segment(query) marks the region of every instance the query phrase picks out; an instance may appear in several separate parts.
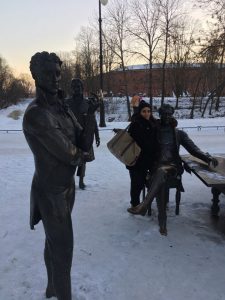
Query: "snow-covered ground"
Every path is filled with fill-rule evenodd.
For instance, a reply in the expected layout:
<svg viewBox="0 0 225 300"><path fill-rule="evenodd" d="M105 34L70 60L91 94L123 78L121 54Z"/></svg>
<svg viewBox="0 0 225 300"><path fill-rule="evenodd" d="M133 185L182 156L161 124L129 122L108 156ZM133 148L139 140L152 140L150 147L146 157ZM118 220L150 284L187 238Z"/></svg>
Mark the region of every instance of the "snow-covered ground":
<svg viewBox="0 0 225 300"><path fill-rule="evenodd" d="M114 135L109 129L115 127L124 128L127 123L107 123L107 127L100 130L101 146L95 149L96 160L88 164L86 177L87 189L83 191L77 189L75 206L72 214L75 240L74 257L72 271L73 300L221 300L225 300L225 197L221 195L221 204L220 219L216 221L210 218L211 192L194 175L184 174L183 181L185 192L181 197L180 216L175 216L174 190L171 192L168 216L168 237L161 236L158 231L157 212L154 202L153 207L154 211L151 217L132 216L125 211L129 205L129 178L127 169L109 153L106 146L107 141ZM22 132L0 132L0 281L0 300L43 300L46 281L46 276L43 258L44 236L43 228L41 222L34 231L29 230L29 191L34 168L32 155L26 143ZM223 128L200 129L187 129L189 135L203 150L212 153L225 153L225 132ZM14 108L0 111L0 129L21 129L22 116L18 121L6 117ZM224 118L209 119L179 120L179 126L225 125ZM23 111L26 103L15 107ZM182 148L181 153L186 153Z"/></svg>

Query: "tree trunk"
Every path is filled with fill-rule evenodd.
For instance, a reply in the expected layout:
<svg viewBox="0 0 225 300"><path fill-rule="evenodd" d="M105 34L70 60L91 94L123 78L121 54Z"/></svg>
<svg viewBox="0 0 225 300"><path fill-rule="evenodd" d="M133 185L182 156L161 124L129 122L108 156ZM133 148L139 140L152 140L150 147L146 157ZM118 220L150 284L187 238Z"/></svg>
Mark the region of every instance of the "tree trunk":
<svg viewBox="0 0 225 300"><path fill-rule="evenodd" d="M124 80L125 92L126 99L127 105L128 117L128 121L132 120L131 119L131 115L130 102L128 92L128 88L127 79L125 67L126 66L122 65L123 73Z"/></svg>
<svg viewBox="0 0 225 300"><path fill-rule="evenodd" d="M175 109L178 109L179 97L180 96L176 96L176 102Z"/></svg>
<svg viewBox="0 0 225 300"><path fill-rule="evenodd" d="M199 88L200 83L202 79L200 76L199 79L198 79L196 87L194 92L192 106L190 114L190 118L193 119L194 115L194 111L196 103L196 98L197 92Z"/></svg>
<svg viewBox="0 0 225 300"><path fill-rule="evenodd" d="M165 104L164 103L165 93L165 69L167 57L168 45L168 25L167 23L166 33L165 48L164 57L162 69L162 90L161 101L161 105Z"/></svg>
<svg viewBox="0 0 225 300"><path fill-rule="evenodd" d="M213 100L213 94L211 94L208 98L205 104L201 117L204 117L205 112L208 105L211 99L212 102Z"/></svg>
<svg viewBox="0 0 225 300"><path fill-rule="evenodd" d="M219 82L223 81L222 80L222 76L223 64L223 59L225 51L225 46L224 46L221 54L221 58L219 72ZM221 93L218 93L215 106L215 110L217 111L219 110L220 100Z"/></svg>
<svg viewBox="0 0 225 300"><path fill-rule="evenodd" d="M152 88L153 90L152 77L153 79L152 72L152 54L150 51L149 64L149 95L150 99L149 102L152 110L153 104L153 93Z"/></svg>

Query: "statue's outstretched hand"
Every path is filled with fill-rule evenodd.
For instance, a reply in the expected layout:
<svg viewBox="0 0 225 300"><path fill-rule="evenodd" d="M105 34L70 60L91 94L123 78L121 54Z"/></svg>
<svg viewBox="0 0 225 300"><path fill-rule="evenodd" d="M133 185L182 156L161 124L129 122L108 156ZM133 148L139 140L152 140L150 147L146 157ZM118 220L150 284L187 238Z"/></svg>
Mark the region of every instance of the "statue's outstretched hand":
<svg viewBox="0 0 225 300"><path fill-rule="evenodd" d="M100 105L99 97L96 94L91 92L92 97L89 98L89 107L88 111L89 113L93 113L97 110Z"/></svg>
<svg viewBox="0 0 225 300"><path fill-rule="evenodd" d="M208 162L209 166L210 164L215 168L218 164L218 160L214 157L207 153L208 157Z"/></svg>
<svg viewBox="0 0 225 300"><path fill-rule="evenodd" d="M216 158L212 157L211 158L210 164L211 163L213 167L216 167L218 164L218 160Z"/></svg>
<svg viewBox="0 0 225 300"><path fill-rule="evenodd" d="M100 100L97 94L93 92L89 93L92 95L94 99L96 99L97 102L100 102Z"/></svg>

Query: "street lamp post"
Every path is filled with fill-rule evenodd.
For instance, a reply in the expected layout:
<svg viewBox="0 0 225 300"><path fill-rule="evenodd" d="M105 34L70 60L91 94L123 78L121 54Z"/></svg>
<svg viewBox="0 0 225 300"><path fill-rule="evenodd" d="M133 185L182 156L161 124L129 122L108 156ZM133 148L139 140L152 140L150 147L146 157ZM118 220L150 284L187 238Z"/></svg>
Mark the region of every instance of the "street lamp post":
<svg viewBox="0 0 225 300"><path fill-rule="evenodd" d="M99 57L100 65L100 101L101 99L100 106L100 118L99 127L106 127L105 118L105 113L103 97L103 63L102 38L102 25L101 10L101 6L102 4L105 5L107 4L108 0L99 0L99 33L100 51Z"/></svg>

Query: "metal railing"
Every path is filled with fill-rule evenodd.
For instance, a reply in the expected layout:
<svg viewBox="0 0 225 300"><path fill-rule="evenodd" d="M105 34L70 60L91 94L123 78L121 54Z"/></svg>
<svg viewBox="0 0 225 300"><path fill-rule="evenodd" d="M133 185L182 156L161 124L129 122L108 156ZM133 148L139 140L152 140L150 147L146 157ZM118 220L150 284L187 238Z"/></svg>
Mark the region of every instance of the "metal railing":
<svg viewBox="0 0 225 300"><path fill-rule="evenodd" d="M201 131L203 129L208 129L212 128L210 129L215 129L219 130L221 127L221 129L223 128L225 132L225 126L221 125L217 125L205 126L200 125L196 126L185 126L177 127L183 130L184 129L198 129L196 130Z"/></svg>
<svg viewBox="0 0 225 300"><path fill-rule="evenodd" d="M206 126L198 125L196 126L181 126L177 128L180 129L197 129L197 131L201 131L203 129L214 129L218 130L220 129L224 129L225 132L225 124L224 126L222 125L216 125ZM24 130L20 129L0 129L0 132L7 132L5 133L14 132L21 132ZM103 131L112 130L112 128L99 128L99 131ZM122 127L121 129L123 129Z"/></svg>
<svg viewBox="0 0 225 300"><path fill-rule="evenodd" d="M14 132L21 132L24 130L18 129L0 129L0 132L7 132L5 133Z"/></svg>

